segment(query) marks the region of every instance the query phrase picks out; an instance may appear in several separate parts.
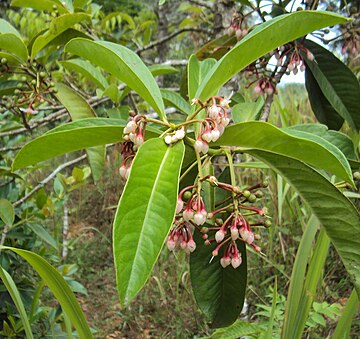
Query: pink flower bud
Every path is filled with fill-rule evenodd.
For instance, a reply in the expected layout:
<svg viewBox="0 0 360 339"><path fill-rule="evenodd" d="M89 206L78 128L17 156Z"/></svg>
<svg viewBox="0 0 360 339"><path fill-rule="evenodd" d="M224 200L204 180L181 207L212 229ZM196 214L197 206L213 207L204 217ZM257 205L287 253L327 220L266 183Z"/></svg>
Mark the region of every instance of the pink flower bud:
<svg viewBox="0 0 360 339"><path fill-rule="evenodd" d="M240 40L242 38L243 34L242 30L241 29L237 29L235 33L237 39Z"/></svg>
<svg viewBox="0 0 360 339"><path fill-rule="evenodd" d="M137 128L137 123L132 120L128 122L124 129L124 133L128 134L129 133L133 133L135 132Z"/></svg>
<svg viewBox="0 0 360 339"><path fill-rule="evenodd" d="M187 244L187 250L190 252L194 252L196 248L196 244L193 239L190 239Z"/></svg>
<svg viewBox="0 0 360 339"><path fill-rule="evenodd" d="M239 232L241 236L244 241L247 241L248 238L250 233L245 227L241 227Z"/></svg>
<svg viewBox="0 0 360 339"><path fill-rule="evenodd" d="M214 104L208 108L207 111L210 118L215 119L221 111L221 108L219 107L215 104Z"/></svg>
<svg viewBox="0 0 360 339"><path fill-rule="evenodd" d="M215 239L217 243L221 243L219 242L223 241L224 237L225 237L226 233L221 227L216 233L215 235Z"/></svg>
<svg viewBox="0 0 360 339"><path fill-rule="evenodd" d="M124 165L122 165L119 169L119 173L121 177L125 179L126 171L127 171L127 167Z"/></svg>
<svg viewBox="0 0 360 339"><path fill-rule="evenodd" d="M220 135L220 131L216 128L217 129L213 129L211 132L212 137L212 141L214 142L219 139Z"/></svg>
<svg viewBox="0 0 360 339"><path fill-rule="evenodd" d="M233 267L235 269L241 265L242 261L241 257L239 255L234 257L231 260L231 264Z"/></svg>
<svg viewBox="0 0 360 339"><path fill-rule="evenodd" d="M183 239L180 244L180 248L184 250L187 248L187 242Z"/></svg>
<svg viewBox="0 0 360 339"><path fill-rule="evenodd" d="M212 141L212 134L210 130L211 129L207 129L202 135L202 139L209 143L210 142Z"/></svg>
<svg viewBox="0 0 360 339"><path fill-rule="evenodd" d="M142 134L138 134L135 139L134 142L135 145L137 146L141 146L144 142L144 138Z"/></svg>
<svg viewBox="0 0 360 339"><path fill-rule="evenodd" d="M259 95L262 91L261 85L259 82L254 89L254 93L257 95Z"/></svg>
<svg viewBox="0 0 360 339"><path fill-rule="evenodd" d="M169 251L173 251L174 250L176 245L174 239L170 237L169 237L167 241L167 246Z"/></svg>
<svg viewBox="0 0 360 339"><path fill-rule="evenodd" d="M187 208L186 208L183 213L183 217L185 221L188 221L193 218L194 214L194 213L191 209Z"/></svg>
<svg viewBox="0 0 360 339"><path fill-rule="evenodd" d="M254 240L254 233L250 231L249 230L249 234L246 240L246 241L248 244L252 244Z"/></svg>
<svg viewBox="0 0 360 339"><path fill-rule="evenodd" d="M231 258L227 256L226 258L225 256L220 259L220 263L223 268L225 268L230 265L232 260L231 259Z"/></svg>
<svg viewBox="0 0 360 339"><path fill-rule="evenodd" d="M235 241L237 238L238 240L239 234L239 232L237 227L236 224L233 224L230 229L231 235L232 240Z"/></svg>
<svg viewBox="0 0 360 339"><path fill-rule="evenodd" d="M129 168L128 166L125 174L125 179L128 179L129 175L130 175L131 167L130 165Z"/></svg>
<svg viewBox="0 0 360 339"><path fill-rule="evenodd" d="M235 30L233 26L230 26L227 31L227 33L230 37L231 36L235 33Z"/></svg>
<svg viewBox="0 0 360 339"><path fill-rule="evenodd" d="M307 50L306 52L306 56L308 60L313 61L314 59L314 55L309 51L311 50Z"/></svg>
<svg viewBox="0 0 360 339"><path fill-rule="evenodd" d="M133 143L135 141L136 135L135 133L129 133L129 138Z"/></svg>
<svg viewBox="0 0 360 339"><path fill-rule="evenodd" d="M179 197L178 197L177 201L176 214L180 213L180 212L183 208L184 203L182 199Z"/></svg>
<svg viewBox="0 0 360 339"><path fill-rule="evenodd" d="M201 212L197 212L194 216L194 222L198 225L203 225L205 223L206 219L206 215L202 214Z"/></svg>

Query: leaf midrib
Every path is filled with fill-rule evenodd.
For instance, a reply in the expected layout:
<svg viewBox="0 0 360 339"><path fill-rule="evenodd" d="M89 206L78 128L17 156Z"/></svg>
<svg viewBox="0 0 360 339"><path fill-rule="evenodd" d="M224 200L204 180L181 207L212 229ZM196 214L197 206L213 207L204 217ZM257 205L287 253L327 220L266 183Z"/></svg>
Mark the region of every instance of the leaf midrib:
<svg viewBox="0 0 360 339"><path fill-rule="evenodd" d="M155 179L153 187L151 191L150 198L148 201L144 219L142 225L141 224L140 236L139 236L133 261L133 263L136 263L137 258L139 254L139 252L144 234L143 230L148 218L148 213L155 194L157 190L157 186L162 173L162 170L165 164L166 164L166 160L169 155L171 147L167 147L167 149L165 153L161 163L158 169L157 175ZM133 276L134 265L131 265L130 273L130 277L128 281L127 287L124 299L125 303L127 302L129 289L133 280L134 274Z"/></svg>

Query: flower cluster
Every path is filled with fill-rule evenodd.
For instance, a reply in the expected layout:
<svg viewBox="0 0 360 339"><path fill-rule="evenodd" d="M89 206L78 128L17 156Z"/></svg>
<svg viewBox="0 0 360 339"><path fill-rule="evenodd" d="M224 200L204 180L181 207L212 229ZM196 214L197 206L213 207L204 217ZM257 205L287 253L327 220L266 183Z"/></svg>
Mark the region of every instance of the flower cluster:
<svg viewBox="0 0 360 339"><path fill-rule="evenodd" d="M217 141L223 133L226 126L230 123L229 113L229 106L230 100L220 97L215 96L210 99L209 103L206 107L206 116L202 123L200 124L200 128L197 139L194 144L194 147L197 152L205 154L207 153L209 148L208 143ZM197 103L197 101L195 100L192 102Z"/></svg>
<svg viewBox="0 0 360 339"><path fill-rule="evenodd" d="M144 139L146 124L146 120L145 120L143 115L137 115L133 116L131 120L129 121L124 129L124 134L123 138L125 141L129 141L133 142L135 146L139 147L140 146L144 143Z"/></svg>
<svg viewBox="0 0 360 339"><path fill-rule="evenodd" d="M267 181L253 186L241 191L239 187L217 181L216 177L208 176L202 179L221 189L231 192L231 196L223 201L219 203L219 207L215 211L208 213L205 208L203 200L200 195L198 185L194 185L184 188L179 194L174 225L168 237L167 244L169 250L182 249L189 253L195 251L196 245L192 236L192 230L201 232L205 245L218 244L212 252L213 257L217 257L222 250L222 256L220 260L220 265L224 268L231 264L233 268L239 267L242 261L240 252L238 248L238 242L241 241L253 247L255 251L260 252L261 250L259 246L255 244L256 240L260 239L260 235L253 233L253 227L260 226L267 227L271 226L271 221L266 218L267 208L261 208L250 205L258 199L262 197L262 192L257 188L267 187ZM184 197L189 199L184 203ZM232 202L227 203L232 197Z"/></svg>
<svg viewBox="0 0 360 339"><path fill-rule="evenodd" d="M119 169L120 176L125 180L128 178L130 171L133 159L135 155L135 147L133 142L131 141L126 141L122 143L121 142L121 147L120 152L123 160L122 163L121 167Z"/></svg>
<svg viewBox="0 0 360 339"><path fill-rule="evenodd" d="M171 133L167 134L165 138L164 139L165 143L168 144L176 143L177 141L182 140L185 136L185 131L184 127L181 127L181 128Z"/></svg>
<svg viewBox="0 0 360 339"><path fill-rule="evenodd" d="M265 78L265 77L260 79L254 89L254 93L257 95L263 94L272 95L275 93L276 93L276 87L274 83L273 82L272 78Z"/></svg>
<svg viewBox="0 0 360 339"><path fill-rule="evenodd" d="M277 60L277 66L279 67L283 65L287 56L289 56L289 61L287 67L287 74L292 72L295 76L300 69L301 72L305 71L306 66L302 55L301 50L308 60L312 61L314 60L314 56L309 49L300 44L295 45L293 44L287 44L282 46L281 46L275 51L274 55Z"/></svg>
<svg viewBox="0 0 360 339"><path fill-rule="evenodd" d="M236 17L232 20L227 32L229 36L235 35L237 39L238 40L239 40L244 37L248 34L248 28L245 20L245 16L240 16L242 17Z"/></svg>

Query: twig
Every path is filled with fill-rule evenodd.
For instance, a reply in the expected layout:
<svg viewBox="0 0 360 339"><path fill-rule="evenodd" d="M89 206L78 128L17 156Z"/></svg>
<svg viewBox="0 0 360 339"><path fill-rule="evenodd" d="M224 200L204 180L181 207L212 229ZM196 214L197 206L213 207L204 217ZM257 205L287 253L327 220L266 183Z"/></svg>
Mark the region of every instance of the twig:
<svg viewBox="0 0 360 339"><path fill-rule="evenodd" d="M210 10L213 10L213 5L214 4L210 3L204 1L198 0L188 0L189 2L199 6L204 7Z"/></svg>
<svg viewBox="0 0 360 339"><path fill-rule="evenodd" d="M24 144L21 144L21 145L9 147L4 147L0 148L0 152L6 152L20 149L22 148Z"/></svg>
<svg viewBox="0 0 360 339"><path fill-rule="evenodd" d="M17 207L28 199L35 193L42 188L49 182L56 177L57 174L65 168L75 164L87 158L86 154L83 155L73 160L67 162L59 166L48 176L43 180L28 193L23 197L17 201L13 203L13 207Z"/></svg>
<svg viewBox="0 0 360 339"><path fill-rule="evenodd" d="M273 94L267 95L264 106L263 111L260 118L260 121L267 122L269 118L270 111L274 96L275 92ZM287 55L283 65L282 66L275 77L275 86L279 83L282 77L286 72L288 66L290 62L291 56Z"/></svg>
<svg viewBox="0 0 360 339"><path fill-rule="evenodd" d="M151 49L168 41L180 34L186 32L199 32L206 33L207 31L202 29L190 28L183 28L179 30L178 30L167 36L161 39L149 44L148 45L141 48L138 48L135 52L138 54L140 54L145 51Z"/></svg>

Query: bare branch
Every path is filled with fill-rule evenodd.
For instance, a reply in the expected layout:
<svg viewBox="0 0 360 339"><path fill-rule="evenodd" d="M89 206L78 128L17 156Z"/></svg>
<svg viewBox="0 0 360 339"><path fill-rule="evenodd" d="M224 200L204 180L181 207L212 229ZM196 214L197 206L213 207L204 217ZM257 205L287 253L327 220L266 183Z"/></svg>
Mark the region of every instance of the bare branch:
<svg viewBox="0 0 360 339"><path fill-rule="evenodd" d="M151 49L168 41L180 34L186 32L195 32L208 33L208 31L207 30L192 28L183 28L179 30L178 30L167 36L161 39L149 44L148 45L141 48L138 48L135 52L138 54L140 54L145 51Z"/></svg>
<svg viewBox="0 0 360 339"><path fill-rule="evenodd" d="M210 10L213 10L213 3L205 2L207 1L195 0L188 0L189 2L199 6L204 7Z"/></svg>

